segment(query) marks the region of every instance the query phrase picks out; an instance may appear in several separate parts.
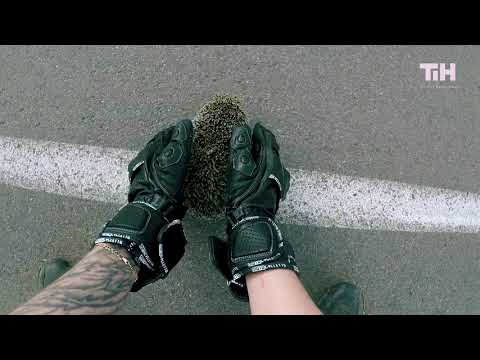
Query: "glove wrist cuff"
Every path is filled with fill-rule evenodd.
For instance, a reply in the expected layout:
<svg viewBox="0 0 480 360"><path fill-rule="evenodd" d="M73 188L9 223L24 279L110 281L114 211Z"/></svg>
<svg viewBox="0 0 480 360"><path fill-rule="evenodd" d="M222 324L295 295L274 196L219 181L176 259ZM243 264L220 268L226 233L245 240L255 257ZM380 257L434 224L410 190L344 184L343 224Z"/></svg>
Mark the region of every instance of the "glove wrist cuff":
<svg viewBox="0 0 480 360"><path fill-rule="evenodd" d="M240 300L247 301L249 300L246 282L246 276L249 274L264 271L282 269L294 271L295 273L300 274L293 253L287 255L287 258L281 257L276 260L268 261L259 265L249 267L245 267L237 270L233 269L231 278L227 280L227 284L233 296Z"/></svg>
<svg viewBox="0 0 480 360"><path fill-rule="evenodd" d="M231 260L234 265L251 267L255 265L259 262L263 262L273 260L280 255L280 250L283 246L283 237L279 228L273 219L269 217L256 215L252 215L243 218L239 221L231 226L230 232L231 250Z"/></svg>
<svg viewBox="0 0 480 360"><path fill-rule="evenodd" d="M228 283L229 287L236 296L242 299L248 299L247 291L245 281L245 275L252 273L277 269L288 269L299 273L295 258L294 252L290 244L283 239L281 232L275 221L268 217L263 216L249 216L244 218L232 226L230 237L232 246L230 252L231 278Z"/></svg>
<svg viewBox="0 0 480 360"><path fill-rule="evenodd" d="M139 278L131 289L139 289L148 283L144 279L156 279L166 277L169 270L158 247L158 239L162 238L169 228L174 225L180 225L180 233L183 234L183 229L179 218L174 219L175 215L183 215L185 210L172 207L168 207L161 210L150 203L140 200L135 200L121 208L113 219L106 224L96 241L95 244L108 243L117 245L125 249L129 254L132 260L140 269ZM167 209L167 215L163 212Z"/></svg>

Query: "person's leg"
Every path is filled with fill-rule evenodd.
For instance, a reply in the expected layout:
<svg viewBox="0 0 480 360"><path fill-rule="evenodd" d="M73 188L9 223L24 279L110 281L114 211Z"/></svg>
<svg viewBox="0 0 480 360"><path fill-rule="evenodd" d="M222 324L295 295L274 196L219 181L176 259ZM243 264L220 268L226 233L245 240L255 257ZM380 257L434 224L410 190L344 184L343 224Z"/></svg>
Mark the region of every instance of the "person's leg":
<svg viewBox="0 0 480 360"><path fill-rule="evenodd" d="M38 277L38 285L41 289L45 288L55 281L72 268L72 265L67 261L61 258L57 258L47 262L43 262L39 270Z"/></svg>
<svg viewBox="0 0 480 360"><path fill-rule="evenodd" d="M318 306L325 315L365 315L364 300L361 290L352 283L344 282L340 282L328 288L323 294L317 302Z"/></svg>
<svg viewBox="0 0 480 360"><path fill-rule="evenodd" d="M138 278L139 268L133 261L129 253L124 249L117 246L100 244L96 246L73 267L59 278L55 279L65 269L66 265L64 261L59 261L47 266L43 283L51 282L48 286L28 301L15 309L11 314L16 315L58 314L63 315L86 314L92 315L107 314L112 314L120 307Z"/></svg>

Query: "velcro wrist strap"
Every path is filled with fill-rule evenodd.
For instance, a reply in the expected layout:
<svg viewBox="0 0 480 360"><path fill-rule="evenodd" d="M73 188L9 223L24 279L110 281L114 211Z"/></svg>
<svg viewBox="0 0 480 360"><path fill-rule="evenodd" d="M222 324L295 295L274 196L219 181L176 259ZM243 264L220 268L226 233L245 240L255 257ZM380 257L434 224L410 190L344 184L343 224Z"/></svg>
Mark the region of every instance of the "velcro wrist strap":
<svg viewBox="0 0 480 360"><path fill-rule="evenodd" d="M234 281L247 273L277 269L291 269L298 273L298 269L296 263L293 250L290 245L284 241L280 230L278 226L271 218L258 216L252 216L243 219L232 227L231 239L231 251L232 275Z"/></svg>
<svg viewBox="0 0 480 360"><path fill-rule="evenodd" d="M282 246L282 236L280 231L274 221L268 217L256 216L249 216L244 218L232 226L230 240L232 245L231 252L232 262L237 263L249 263L253 261L269 258L277 253L279 246Z"/></svg>
<svg viewBox="0 0 480 360"><path fill-rule="evenodd" d="M278 269L288 269L299 273L295 258L294 252L290 244L283 239L281 232L277 224L271 218L262 216L250 216L244 218L233 226L230 237L231 245L230 253L231 275L227 282L230 290L237 299L248 301L248 293L246 283L245 275L256 272Z"/></svg>
<svg viewBox="0 0 480 360"><path fill-rule="evenodd" d="M111 221L107 223L100 235L102 237L116 237L127 240L137 242L149 237L155 237L160 228L168 223L168 219L165 218L161 212L150 204L143 202L131 202L121 208Z"/></svg>
<svg viewBox="0 0 480 360"><path fill-rule="evenodd" d="M159 232L169 223L168 219L164 217L162 212L149 203L138 201L134 201L122 207L113 219L106 224L95 243L103 243L101 242L113 243L123 247L128 251L138 266L144 265L150 270L154 270L154 262L148 254L147 249L143 248L145 243L156 238Z"/></svg>

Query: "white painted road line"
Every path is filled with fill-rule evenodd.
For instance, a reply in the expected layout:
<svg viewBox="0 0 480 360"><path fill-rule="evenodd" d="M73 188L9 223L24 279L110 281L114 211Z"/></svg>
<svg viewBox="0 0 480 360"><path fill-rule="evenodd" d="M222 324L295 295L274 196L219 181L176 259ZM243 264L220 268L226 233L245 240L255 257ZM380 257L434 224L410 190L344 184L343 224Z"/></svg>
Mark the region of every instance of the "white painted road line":
<svg viewBox="0 0 480 360"><path fill-rule="evenodd" d="M344 176L313 171L290 169L292 177L291 187L286 200L281 206L278 217L281 222L302 225L378 230L400 231L459 232L475 233L480 231L480 194L462 192L451 190L372 179ZM0 182L32 190L53 193L85 199L122 204L125 203L128 184L127 164L137 153L127 150L84 145L78 145L0 136Z"/></svg>

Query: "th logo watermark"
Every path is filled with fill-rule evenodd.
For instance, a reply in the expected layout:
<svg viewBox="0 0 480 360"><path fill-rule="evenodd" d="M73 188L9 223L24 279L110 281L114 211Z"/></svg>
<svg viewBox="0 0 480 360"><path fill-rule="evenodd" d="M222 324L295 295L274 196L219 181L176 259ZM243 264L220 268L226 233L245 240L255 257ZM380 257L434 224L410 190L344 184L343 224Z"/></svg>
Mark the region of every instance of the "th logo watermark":
<svg viewBox="0 0 480 360"><path fill-rule="evenodd" d="M423 69L425 72L425 81L445 81L448 76L450 81L456 81L456 63L450 63L447 69L447 64L443 63L420 63L420 69Z"/></svg>

